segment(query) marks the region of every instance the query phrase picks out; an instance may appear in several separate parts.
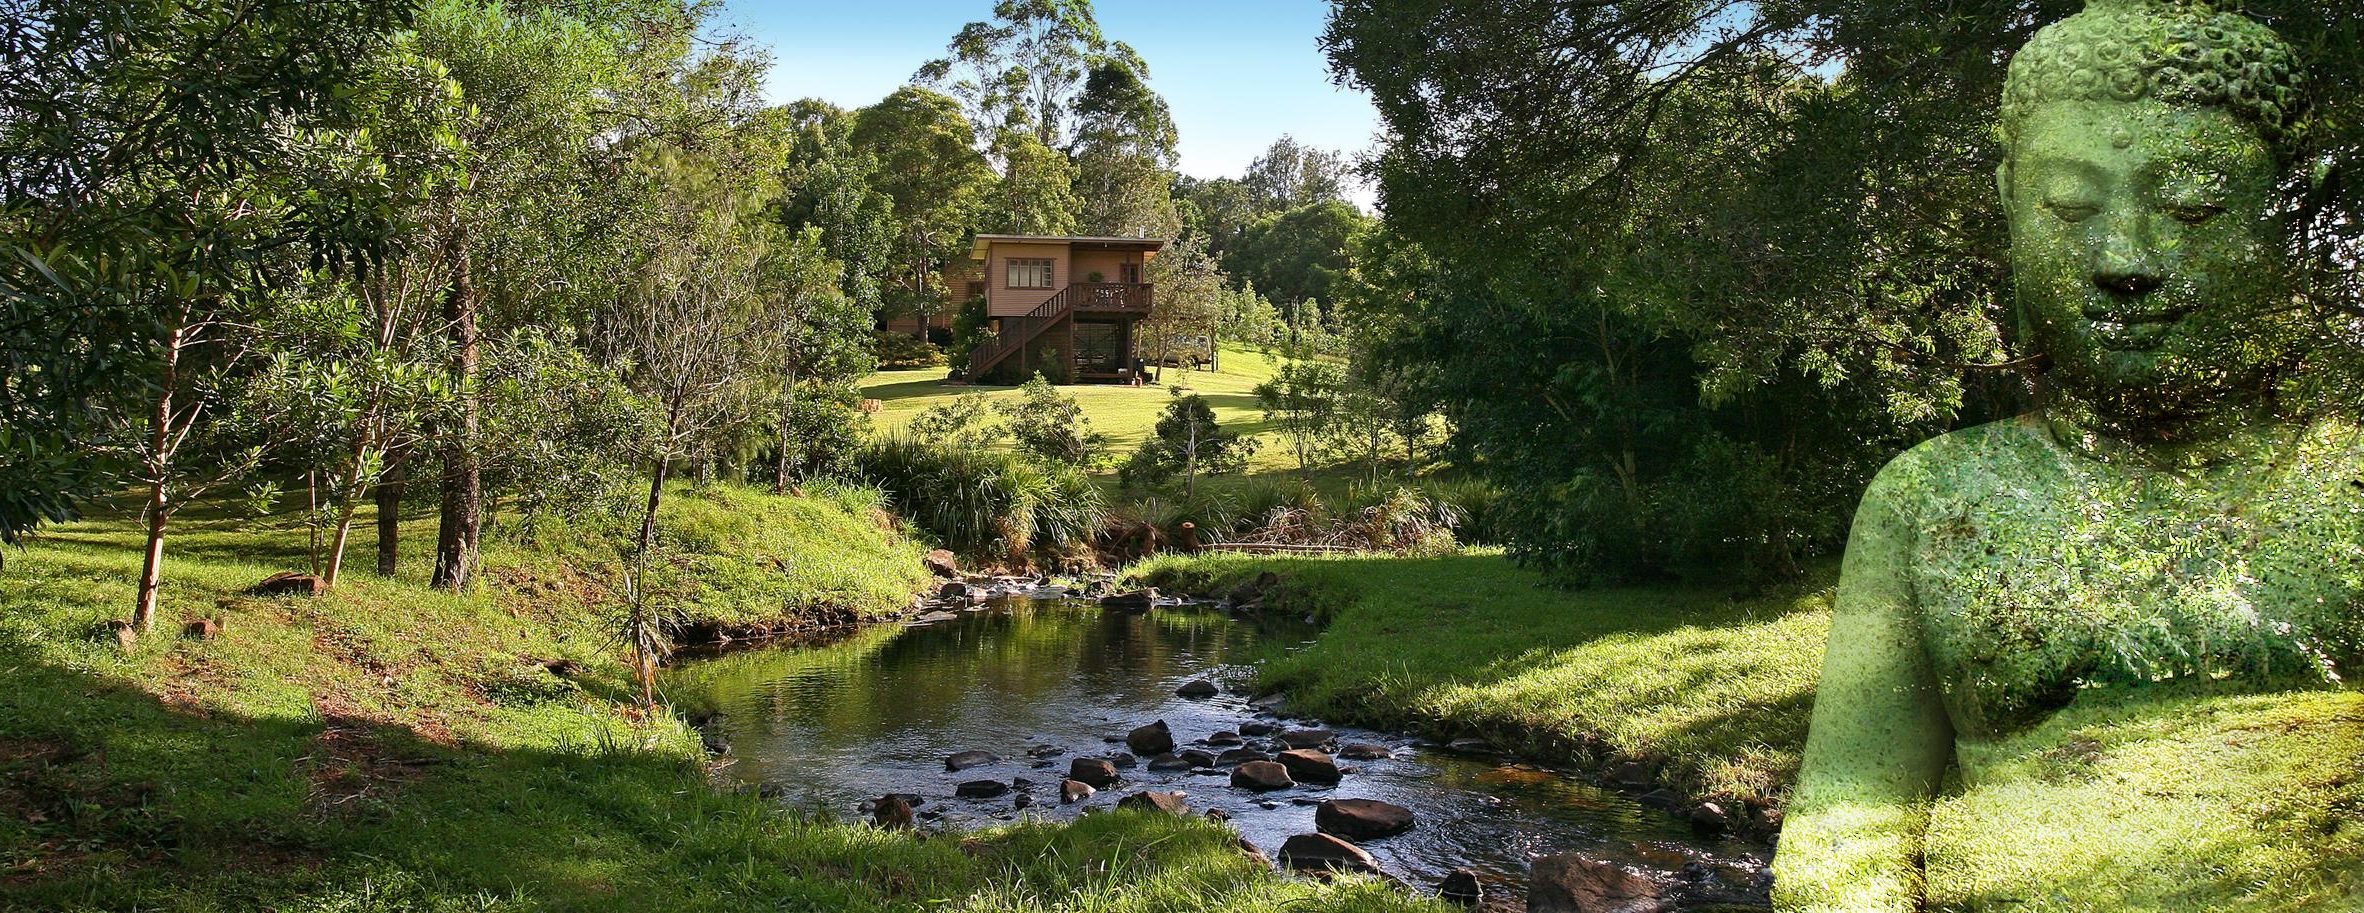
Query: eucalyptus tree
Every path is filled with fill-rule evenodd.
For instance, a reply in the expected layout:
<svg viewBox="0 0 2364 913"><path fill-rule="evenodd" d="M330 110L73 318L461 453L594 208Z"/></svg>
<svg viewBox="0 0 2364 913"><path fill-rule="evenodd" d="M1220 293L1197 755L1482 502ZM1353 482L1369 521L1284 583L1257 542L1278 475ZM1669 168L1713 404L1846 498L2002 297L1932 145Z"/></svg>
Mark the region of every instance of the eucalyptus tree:
<svg viewBox="0 0 2364 913"><path fill-rule="evenodd" d="M1249 165L1247 172L1239 181L1250 197L1250 204L1259 212L1276 213L1316 204L1343 200L1346 183L1350 176L1348 162L1339 153L1302 144L1292 136L1284 135Z"/></svg>
<svg viewBox="0 0 2364 913"><path fill-rule="evenodd" d="M951 97L908 85L857 114L851 140L853 147L878 163L871 184L892 199L895 221L900 230L891 284L889 307L929 316L945 305L946 295L939 272L943 264L964 253L963 247L976 225L996 175L973 146L970 126Z"/></svg>
<svg viewBox="0 0 2364 913"><path fill-rule="evenodd" d="M1075 192L1079 169L1065 154L1043 144L1031 134L1005 130L994 142L992 157L1002 163L1002 177L992 193L990 211L982 217L984 230L1008 234L1062 236L1074 233L1080 203Z"/></svg>
<svg viewBox="0 0 2364 913"><path fill-rule="evenodd" d="M185 449L211 436L253 337L247 323L279 284L308 263L346 268L374 257L385 235L370 174L327 172L319 131L339 126L350 117L348 86L408 11L400 3L256 1L159 4L20 0L0 20L0 365L0 541L14 542L39 523L71 516L79 499L109 482L122 463L92 456L94 442L117 442L146 492L147 545L132 624L146 632L156 613L166 524L187 497L224 474L179 465Z"/></svg>
<svg viewBox="0 0 2364 913"><path fill-rule="evenodd" d="M850 302L870 314L879 311L882 302L881 285L893 275L899 231L894 214L894 199L873 185L876 159L855 149L850 140L856 121L855 114L822 101L806 98L783 108L789 139L776 214L780 222L792 230L818 229L825 255L841 264L840 287Z"/></svg>
<svg viewBox="0 0 2364 913"><path fill-rule="evenodd" d="M1082 89L1095 59L1108 51L1108 44L1096 20L1089 0L997 0L992 20L967 23L949 43L946 57L926 62L914 77L914 83L939 89L959 98L976 133L973 141L981 148L991 147L1005 129L1029 133L1046 148L1066 148L1075 95Z"/></svg>
<svg viewBox="0 0 2364 913"><path fill-rule="evenodd" d="M1183 224L1172 194L1178 135L1166 102L1147 86L1147 64L1121 42L1095 63L1085 88L1075 102L1078 128L1071 152L1078 166L1079 228L1083 234L1116 237L1177 237Z"/></svg>

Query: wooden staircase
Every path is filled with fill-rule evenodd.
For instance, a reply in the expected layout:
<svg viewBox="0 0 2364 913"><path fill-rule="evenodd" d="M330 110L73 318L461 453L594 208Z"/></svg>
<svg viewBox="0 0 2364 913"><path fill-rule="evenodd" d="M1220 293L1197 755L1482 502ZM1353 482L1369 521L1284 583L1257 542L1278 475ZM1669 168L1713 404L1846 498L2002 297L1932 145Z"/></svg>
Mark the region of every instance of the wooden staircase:
<svg viewBox="0 0 2364 913"><path fill-rule="evenodd" d="M1068 286L1023 316L1000 317L1000 331L992 341L980 345L970 353L966 377L973 381L982 378L1011 358L1020 356L1035 342L1051 331L1071 324L1078 313L1147 317L1153 302L1150 286L1142 284L1076 283ZM1071 361L1076 356L1070 343L1060 355Z"/></svg>

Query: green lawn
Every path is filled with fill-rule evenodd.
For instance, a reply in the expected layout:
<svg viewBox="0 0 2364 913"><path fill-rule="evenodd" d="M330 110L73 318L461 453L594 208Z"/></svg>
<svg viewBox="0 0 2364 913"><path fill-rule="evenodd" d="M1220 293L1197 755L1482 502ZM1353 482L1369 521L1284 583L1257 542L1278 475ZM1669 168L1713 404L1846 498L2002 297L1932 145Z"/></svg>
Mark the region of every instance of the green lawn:
<svg viewBox="0 0 2364 913"><path fill-rule="evenodd" d="M1225 348L1220 371L1164 370L1165 384L1134 387L1106 385L1074 385L1059 388L1075 398L1094 428L1110 437L1110 454L1127 455L1151 436L1158 417L1170 398L1169 387L1180 386L1205 398L1224 426L1266 439L1250 466L1250 473L1288 472L1296 468L1286 446L1270 433L1252 390L1272 377L1280 363L1276 357L1252 350ZM863 397L882 401L882 410L874 416L874 428L881 431L899 430L925 408L969 392L982 392L995 401L1016 399L1017 387L946 385L943 367L904 371L883 371L866 378L861 385Z"/></svg>
<svg viewBox="0 0 2364 913"><path fill-rule="evenodd" d="M1230 831L1202 820L1105 813L1071 826L1020 825L963 838L928 839L781 813L771 802L712 784L696 736L673 715L637 713L600 567L613 553L564 529L543 529L541 548L495 547L478 591L456 596L425 590L418 559L389 581L359 570L332 595L312 600L253 599L241 591L270 573L304 567L304 536L276 518L191 517L172 541L161 631L123 652L105 626L126 614L138 561L136 523L121 515L58 527L0 567L0 910L315 911L631 910L946 911L1439 911L1372 881L1324 885L1282 878L1236 851ZM763 604L780 614L867 613L908 594L911 547L842 505L726 490L679 494L667 531L716 621L755 622ZM175 637L182 621L203 615L224 623L211 640ZM430 519L405 524L414 553L430 543Z"/></svg>

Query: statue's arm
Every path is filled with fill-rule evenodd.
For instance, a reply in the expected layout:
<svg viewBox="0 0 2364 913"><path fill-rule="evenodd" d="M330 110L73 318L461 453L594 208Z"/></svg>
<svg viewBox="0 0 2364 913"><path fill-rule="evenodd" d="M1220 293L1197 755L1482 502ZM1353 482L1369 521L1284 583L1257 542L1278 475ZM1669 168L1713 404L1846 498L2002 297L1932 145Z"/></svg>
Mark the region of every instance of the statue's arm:
<svg viewBox="0 0 2364 913"><path fill-rule="evenodd" d="M1952 760L1954 735L1927 658L1907 569L1913 533L1899 499L1911 495L1913 474L1892 466L1872 487L1856 517L1847 548L1834 618L1797 792L1781 834L1776 863L1776 908L1787 913L1905 913L1919 909L1924 887L1921 854L1928 805Z"/></svg>

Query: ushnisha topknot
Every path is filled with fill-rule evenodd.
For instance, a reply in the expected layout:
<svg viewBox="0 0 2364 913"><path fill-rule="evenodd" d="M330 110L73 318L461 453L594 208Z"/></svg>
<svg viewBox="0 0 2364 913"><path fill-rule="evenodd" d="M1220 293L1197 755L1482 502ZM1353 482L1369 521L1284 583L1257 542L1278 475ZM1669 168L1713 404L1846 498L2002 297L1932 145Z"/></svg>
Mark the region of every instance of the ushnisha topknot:
<svg viewBox="0 0 2364 913"><path fill-rule="evenodd" d="M2043 29L2012 59L2002 105L2002 126L2006 144L2016 139L2026 118L2042 103L2061 101L2155 101L2220 108L2256 125L2269 145L2284 150L2306 104L2305 76L2298 57L2286 41L2267 27L2212 0L2091 0L2083 12Z"/></svg>

